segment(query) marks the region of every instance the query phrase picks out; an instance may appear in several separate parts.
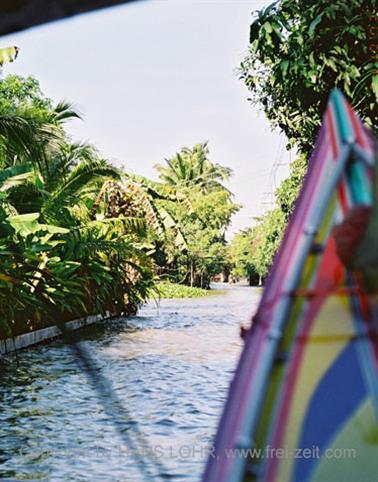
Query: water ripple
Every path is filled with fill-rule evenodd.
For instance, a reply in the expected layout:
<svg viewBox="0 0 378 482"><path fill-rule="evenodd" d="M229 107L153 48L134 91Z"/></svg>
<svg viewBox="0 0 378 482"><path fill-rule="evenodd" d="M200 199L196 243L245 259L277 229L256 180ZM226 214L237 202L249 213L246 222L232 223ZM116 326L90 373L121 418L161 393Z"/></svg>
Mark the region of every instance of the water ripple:
<svg viewBox="0 0 378 482"><path fill-rule="evenodd" d="M232 287L217 295L191 300L165 300L157 307L154 302L145 306L138 316L88 328L83 334L85 342L124 405L135 419L127 421L128 431L132 434L135 423L148 439L155 456L166 464L171 481L194 481L199 479L240 350L239 324L248 320L260 296L259 290L245 287ZM0 367L0 478L16 480L134 482L142 480L134 454L121 441L88 382L73 358L69 348L58 340L50 344L31 348L1 362ZM151 464L149 454L143 454L146 465Z"/></svg>

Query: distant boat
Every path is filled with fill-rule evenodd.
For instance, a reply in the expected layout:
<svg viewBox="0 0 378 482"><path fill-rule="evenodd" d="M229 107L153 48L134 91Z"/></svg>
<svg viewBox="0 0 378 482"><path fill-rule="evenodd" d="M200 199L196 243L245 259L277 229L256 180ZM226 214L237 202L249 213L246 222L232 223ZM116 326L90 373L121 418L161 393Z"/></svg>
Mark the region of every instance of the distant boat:
<svg viewBox="0 0 378 482"><path fill-rule="evenodd" d="M378 479L378 186L378 161L373 137L338 90L334 90L331 95L301 193L265 287L264 293L250 329L246 334L245 343L203 478L203 482L371 482Z"/></svg>

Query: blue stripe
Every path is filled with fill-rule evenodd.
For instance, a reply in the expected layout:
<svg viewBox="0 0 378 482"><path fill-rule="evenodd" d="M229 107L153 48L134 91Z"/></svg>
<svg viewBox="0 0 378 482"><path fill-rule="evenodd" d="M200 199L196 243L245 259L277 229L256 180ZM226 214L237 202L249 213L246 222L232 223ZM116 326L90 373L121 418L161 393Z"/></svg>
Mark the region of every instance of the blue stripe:
<svg viewBox="0 0 378 482"><path fill-rule="evenodd" d="M361 371L355 343L350 342L331 366L319 383L308 406L303 425L299 448L306 448L319 447L321 454L348 419L367 395L367 391ZM307 482L318 459L314 458L298 458L295 467L293 480L297 482Z"/></svg>

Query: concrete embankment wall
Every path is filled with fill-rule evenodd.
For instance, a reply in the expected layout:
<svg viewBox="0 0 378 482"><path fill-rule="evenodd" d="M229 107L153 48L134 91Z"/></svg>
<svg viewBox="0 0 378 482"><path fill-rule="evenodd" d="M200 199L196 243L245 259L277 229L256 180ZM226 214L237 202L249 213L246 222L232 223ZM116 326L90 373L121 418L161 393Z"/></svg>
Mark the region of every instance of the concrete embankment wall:
<svg viewBox="0 0 378 482"><path fill-rule="evenodd" d="M61 335L61 330L56 325L45 328L19 335L12 338L8 338L0 341L0 356L15 351L32 346L45 341L53 339ZM74 331L97 322L105 320L112 317L111 313L107 312L105 316L99 315L91 315L87 317L74 320L65 323L66 330Z"/></svg>

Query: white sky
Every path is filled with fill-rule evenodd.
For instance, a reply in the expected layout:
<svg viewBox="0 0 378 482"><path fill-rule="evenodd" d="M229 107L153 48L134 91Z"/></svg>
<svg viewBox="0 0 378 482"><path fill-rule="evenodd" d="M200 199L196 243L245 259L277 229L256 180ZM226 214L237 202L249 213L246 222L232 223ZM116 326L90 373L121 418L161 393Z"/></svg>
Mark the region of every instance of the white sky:
<svg viewBox="0 0 378 482"><path fill-rule="evenodd" d="M31 74L39 79L43 91L54 100L67 99L73 102L84 115L84 122L75 121L67 127L75 140L89 140L99 148L104 156L131 171L156 179L153 165L172 155L184 145L191 146L198 142L209 141L211 160L231 167L235 173L229 184L237 202L243 204L243 208L234 218L231 232L252 224L252 219L271 206L272 196L268 195L288 172L287 164L274 167L274 163L285 164L290 161L290 153L286 152L284 137L276 132L272 133L263 115L247 101L248 91L237 77L236 69L247 50L251 12L269 4L270 0L146 0L71 18L0 38L0 46L17 45L22 49L15 63L4 68L4 73Z"/></svg>

